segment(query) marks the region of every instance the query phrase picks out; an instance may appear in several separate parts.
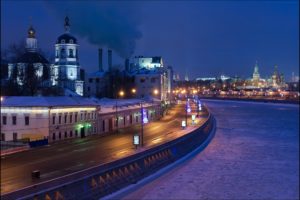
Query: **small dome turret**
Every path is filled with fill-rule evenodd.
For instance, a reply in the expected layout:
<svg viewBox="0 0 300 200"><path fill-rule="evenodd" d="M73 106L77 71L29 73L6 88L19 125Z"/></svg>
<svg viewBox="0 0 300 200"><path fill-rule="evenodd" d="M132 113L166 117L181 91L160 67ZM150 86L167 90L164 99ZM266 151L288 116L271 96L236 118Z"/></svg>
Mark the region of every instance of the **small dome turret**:
<svg viewBox="0 0 300 200"><path fill-rule="evenodd" d="M35 31L33 27L31 25L28 30L28 38L35 38Z"/></svg>

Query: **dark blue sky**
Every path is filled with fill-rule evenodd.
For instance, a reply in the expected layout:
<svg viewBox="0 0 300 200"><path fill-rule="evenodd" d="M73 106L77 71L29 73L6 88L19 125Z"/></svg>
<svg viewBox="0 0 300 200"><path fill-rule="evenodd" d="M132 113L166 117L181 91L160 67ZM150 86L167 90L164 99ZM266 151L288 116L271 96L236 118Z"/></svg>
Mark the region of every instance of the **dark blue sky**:
<svg viewBox="0 0 300 200"><path fill-rule="evenodd" d="M1 2L1 48L25 38L29 24L29 19L32 15L32 23L37 33L38 44L45 52L54 52L54 45L57 37L64 32L63 25L63 20L66 13L70 16L71 28L71 33L78 37L80 47L79 52L81 66L89 72L97 70L98 63L97 50L98 46L113 48L113 64L123 64L123 57L130 55L163 56L166 65L172 65L175 71L183 78L186 70L190 78L216 76L221 74L232 75L238 75L245 78L252 75L255 62L258 61L262 78L268 76L273 72L275 63L284 74L286 78L290 79L292 73L299 74L299 1L213 1L182 1L168 2L164 1L124 2L76 1L48 1L5 1Z"/></svg>

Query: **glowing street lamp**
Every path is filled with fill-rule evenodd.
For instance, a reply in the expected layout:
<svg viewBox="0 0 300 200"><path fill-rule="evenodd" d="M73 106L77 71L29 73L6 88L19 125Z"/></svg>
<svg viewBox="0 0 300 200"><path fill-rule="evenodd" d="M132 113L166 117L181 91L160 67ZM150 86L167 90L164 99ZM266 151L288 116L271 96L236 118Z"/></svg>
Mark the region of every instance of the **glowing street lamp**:
<svg viewBox="0 0 300 200"><path fill-rule="evenodd" d="M159 91L156 89L154 89L153 93L155 94L153 95L158 95Z"/></svg>
<svg viewBox="0 0 300 200"><path fill-rule="evenodd" d="M115 105L116 113L115 112L116 116L116 132L118 132L118 120L119 122L118 117L118 97L116 93L116 101ZM118 93L121 98L125 95L124 91L122 90L120 91L118 92L120 93Z"/></svg>
<svg viewBox="0 0 300 200"><path fill-rule="evenodd" d="M119 93L119 96L122 97L123 97L125 93L123 93L125 92L121 90Z"/></svg>
<svg viewBox="0 0 300 200"><path fill-rule="evenodd" d="M130 91L134 94L136 93L136 89L134 88Z"/></svg>
<svg viewBox="0 0 300 200"><path fill-rule="evenodd" d="M189 107L187 107L187 112L190 113L191 112L191 108Z"/></svg>

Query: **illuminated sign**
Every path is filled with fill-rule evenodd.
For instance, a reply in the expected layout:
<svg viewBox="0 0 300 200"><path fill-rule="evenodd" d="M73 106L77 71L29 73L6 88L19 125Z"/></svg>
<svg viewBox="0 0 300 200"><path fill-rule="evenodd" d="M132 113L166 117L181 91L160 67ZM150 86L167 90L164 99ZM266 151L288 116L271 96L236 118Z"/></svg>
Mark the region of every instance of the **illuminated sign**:
<svg viewBox="0 0 300 200"><path fill-rule="evenodd" d="M202 109L202 106L200 102L198 105L199 111L203 110Z"/></svg>
<svg viewBox="0 0 300 200"><path fill-rule="evenodd" d="M186 121L182 121L182 126L183 128L186 127Z"/></svg>
<svg viewBox="0 0 300 200"><path fill-rule="evenodd" d="M143 124L144 124L148 123L147 112L147 111L144 107L142 110L142 114Z"/></svg>
<svg viewBox="0 0 300 200"><path fill-rule="evenodd" d="M139 135L137 134L136 133L133 137L133 144L135 145L139 145L139 141L140 143L139 139Z"/></svg>
<svg viewBox="0 0 300 200"><path fill-rule="evenodd" d="M195 115L192 115L192 120L194 121L196 117Z"/></svg>

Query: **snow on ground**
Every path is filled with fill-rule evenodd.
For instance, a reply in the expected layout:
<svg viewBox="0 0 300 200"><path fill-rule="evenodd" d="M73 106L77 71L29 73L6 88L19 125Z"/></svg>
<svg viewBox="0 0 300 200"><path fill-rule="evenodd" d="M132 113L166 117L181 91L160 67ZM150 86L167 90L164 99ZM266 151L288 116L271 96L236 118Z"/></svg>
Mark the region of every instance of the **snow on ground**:
<svg viewBox="0 0 300 200"><path fill-rule="evenodd" d="M245 102L202 100L210 109L217 121L217 130L214 138L204 151L185 163L167 173L150 183L141 187L136 191L123 198L126 199L299 199L299 105L294 105Z"/></svg>

